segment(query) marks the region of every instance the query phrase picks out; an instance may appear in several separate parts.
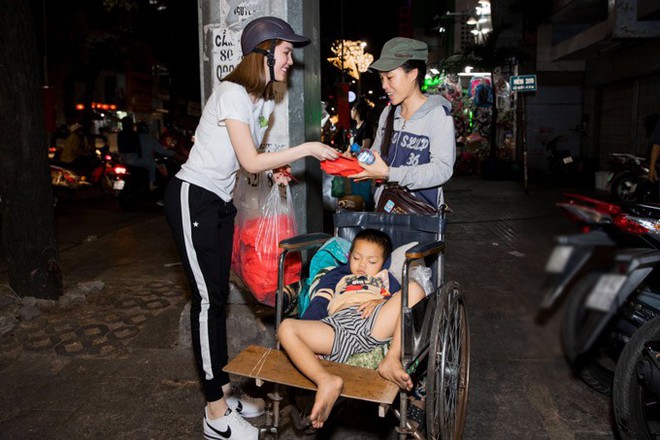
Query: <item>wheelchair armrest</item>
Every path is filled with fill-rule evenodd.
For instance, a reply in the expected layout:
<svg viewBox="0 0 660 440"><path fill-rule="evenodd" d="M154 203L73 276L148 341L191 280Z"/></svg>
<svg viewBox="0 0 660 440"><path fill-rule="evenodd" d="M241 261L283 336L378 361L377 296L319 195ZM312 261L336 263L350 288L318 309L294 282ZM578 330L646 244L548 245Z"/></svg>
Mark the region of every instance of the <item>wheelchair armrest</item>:
<svg viewBox="0 0 660 440"><path fill-rule="evenodd" d="M430 255L436 254L444 251L445 247L445 241L429 241L427 242L421 243L414 246L407 250L405 254L406 259L418 259L426 257Z"/></svg>
<svg viewBox="0 0 660 440"><path fill-rule="evenodd" d="M299 251L319 246L325 243L328 239L333 238L329 235L324 233L309 233L307 234L303 234L283 240L279 242L279 248L289 251Z"/></svg>

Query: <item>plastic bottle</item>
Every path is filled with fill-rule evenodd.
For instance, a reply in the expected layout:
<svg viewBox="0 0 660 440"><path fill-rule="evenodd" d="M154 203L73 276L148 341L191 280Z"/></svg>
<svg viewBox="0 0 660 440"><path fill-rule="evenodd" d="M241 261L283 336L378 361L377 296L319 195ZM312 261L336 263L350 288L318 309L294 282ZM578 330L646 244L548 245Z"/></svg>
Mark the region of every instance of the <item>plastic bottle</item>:
<svg viewBox="0 0 660 440"><path fill-rule="evenodd" d="M360 145L356 143L351 145L350 152L357 158L358 162L363 163L369 165L373 164L375 161L375 157L370 149L366 148L360 147Z"/></svg>

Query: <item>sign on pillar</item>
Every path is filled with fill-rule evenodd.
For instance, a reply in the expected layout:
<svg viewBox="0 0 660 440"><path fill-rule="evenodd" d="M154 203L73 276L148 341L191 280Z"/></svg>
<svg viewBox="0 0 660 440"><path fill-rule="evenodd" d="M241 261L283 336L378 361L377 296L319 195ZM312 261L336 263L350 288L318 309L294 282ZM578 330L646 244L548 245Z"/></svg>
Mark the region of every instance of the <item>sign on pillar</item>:
<svg viewBox="0 0 660 440"><path fill-rule="evenodd" d="M515 92L537 91L537 80L536 75L520 75L518 76L511 76L510 79L511 90Z"/></svg>
<svg viewBox="0 0 660 440"><path fill-rule="evenodd" d="M240 41L243 28L253 17L268 15L267 3L255 1L256 0L221 2L221 23L205 25L204 32L207 43L211 44L211 50L207 52L211 59L213 82L213 88L239 63L243 56Z"/></svg>

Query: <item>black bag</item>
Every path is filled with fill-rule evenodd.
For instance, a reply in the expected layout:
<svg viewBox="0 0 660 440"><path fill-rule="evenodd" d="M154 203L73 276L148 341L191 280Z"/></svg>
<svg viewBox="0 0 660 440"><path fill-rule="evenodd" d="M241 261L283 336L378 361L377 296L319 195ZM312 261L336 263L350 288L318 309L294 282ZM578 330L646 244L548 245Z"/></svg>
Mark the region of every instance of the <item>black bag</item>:
<svg viewBox="0 0 660 440"><path fill-rule="evenodd" d="M396 184L391 183L386 185L381 194L376 207L375 212L381 212L395 214L405 214L428 215L433 216L438 214L438 209L427 203L419 201L416 196L404 188Z"/></svg>

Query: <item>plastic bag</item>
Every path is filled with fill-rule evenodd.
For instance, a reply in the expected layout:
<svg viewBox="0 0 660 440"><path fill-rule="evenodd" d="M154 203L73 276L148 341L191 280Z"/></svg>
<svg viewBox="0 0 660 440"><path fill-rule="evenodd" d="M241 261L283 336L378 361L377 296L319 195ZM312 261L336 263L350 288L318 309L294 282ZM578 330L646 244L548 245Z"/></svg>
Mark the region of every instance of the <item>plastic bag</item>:
<svg viewBox="0 0 660 440"><path fill-rule="evenodd" d="M414 266L411 270L410 279L418 283L423 289L426 295L427 296L434 292L434 289L432 281L432 272L431 268L424 266L423 262Z"/></svg>
<svg viewBox="0 0 660 440"><path fill-rule="evenodd" d="M250 223L254 219L262 217L262 208L273 184L268 177L268 172L256 173L247 173L241 168L237 174L237 181L233 196L234 203L237 209L237 214L235 222L232 255L231 269L242 279L242 265L240 259L242 249L240 245L243 225Z"/></svg>
<svg viewBox="0 0 660 440"><path fill-rule="evenodd" d="M243 281L252 294L259 302L271 306L275 306L275 293L277 289L278 265L281 250L278 245L281 240L292 237L296 235L295 215L289 186L281 187L273 184L260 207L258 216L252 215L255 211L254 206L238 204L239 216L245 207L246 212L236 224L234 244L234 252L232 256L232 268ZM300 281L301 261L298 252L287 256L285 263L284 285L288 285ZM268 179L262 178L262 182L255 185L262 189L268 185Z"/></svg>
<svg viewBox="0 0 660 440"><path fill-rule="evenodd" d="M340 176L334 176L332 180L331 192L331 196L337 198L342 198L345 194L345 178Z"/></svg>

